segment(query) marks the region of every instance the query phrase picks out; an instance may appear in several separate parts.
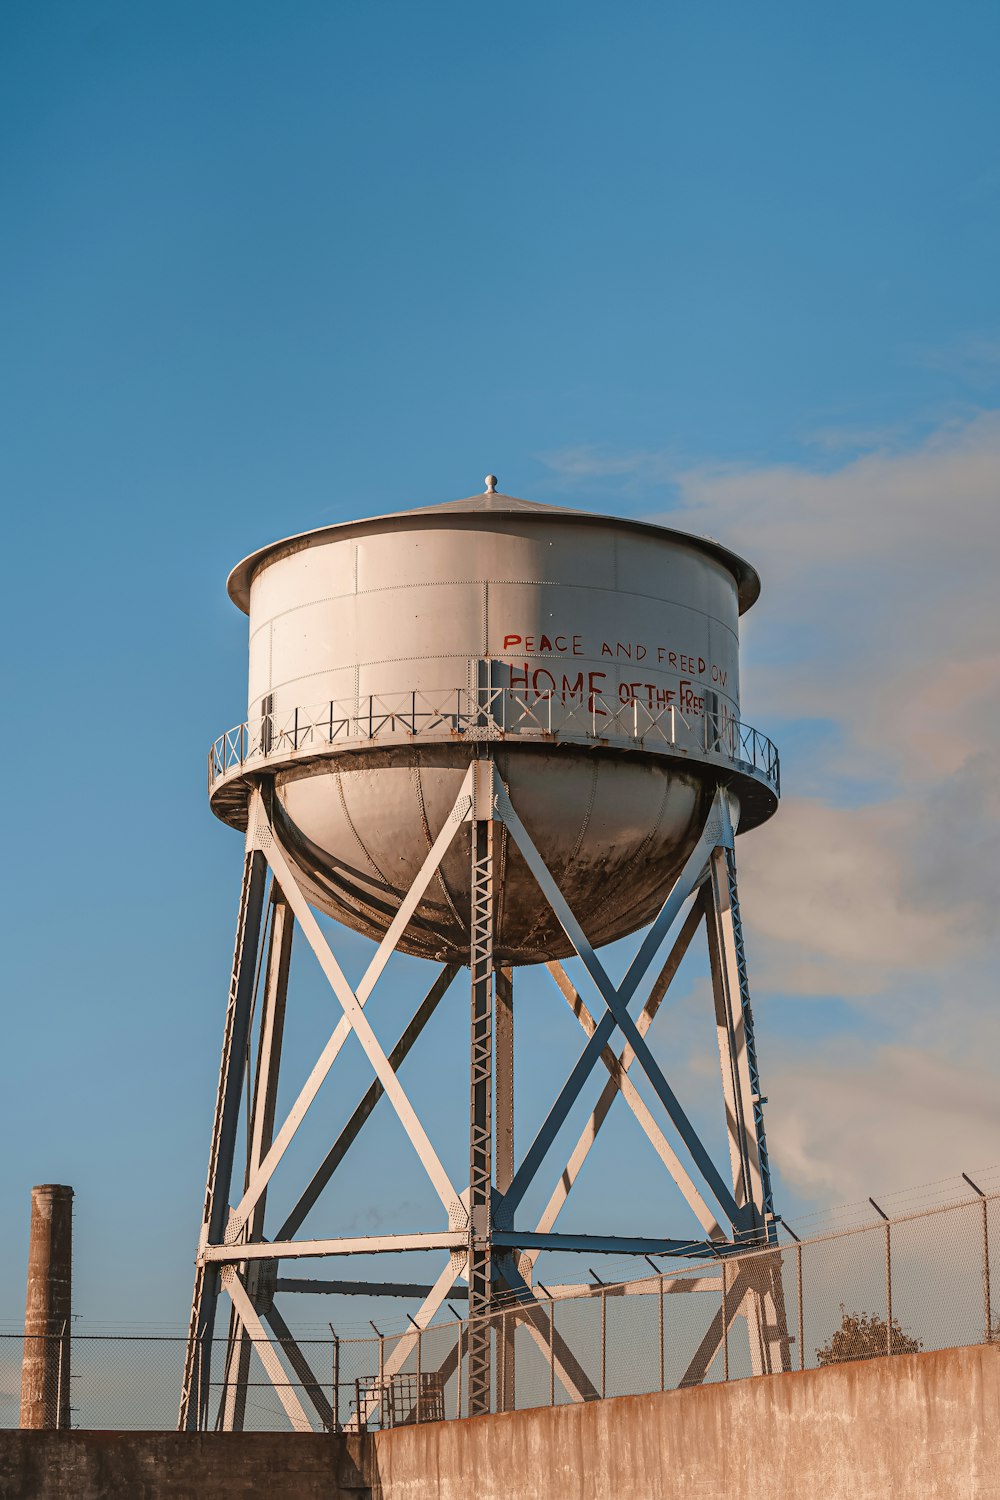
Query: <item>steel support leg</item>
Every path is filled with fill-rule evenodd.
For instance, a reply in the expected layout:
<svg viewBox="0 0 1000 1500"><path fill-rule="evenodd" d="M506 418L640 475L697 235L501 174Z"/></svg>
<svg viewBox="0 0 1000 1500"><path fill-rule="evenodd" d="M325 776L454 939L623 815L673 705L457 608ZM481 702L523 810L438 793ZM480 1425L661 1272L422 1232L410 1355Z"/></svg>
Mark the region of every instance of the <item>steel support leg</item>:
<svg viewBox="0 0 1000 1500"><path fill-rule="evenodd" d="M752 1011L731 832L726 842L714 850L703 894L734 1191L737 1204L752 1206L757 1238L774 1244L776 1233L764 1124L763 1103L757 1065ZM790 1368L790 1353L781 1270L781 1256L748 1259L748 1288L738 1307L747 1320L753 1373L762 1374Z"/></svg>
<svg viewBox="0 0 1000 1500"><path fill-rule="evenodd" d="M221 1241L226 1223L244 1075L264 899L266 864L263 854L254 849L245 856L239 914L214 1119L199 1247ZM199 1430L205 1427L209 1401L212 1342L219 1291L220 1273L218 1265L199 1263L196 1272L185 1364L179 1420L180 1430Z"/></svg>
<svg viewBox="0 0 1000 1500"><path fill-rule="evenodd" d="M758 1136L758 1123L763 1132L763 1115L758 1113L759 1097L753 1093L748 1057L747 1034L752 1025L745 961L739 961L744 947L738 905L732 904L735 879L732 851L720 846L713 852L705 895L707 930L723 1090L725 1100L734 1192L738 1206L752 1205L755 1227L762 1232L765 1222L764 1194Z"/></svg>
<svg viewBox="0 0 1000 1500"><path fill-rule="evenodd" d="M271 918L266 961L264 990L251 1110L248 1125L248 1149L243 1192L272 1143L294 923L294 919L276 883L271 884ZM225 1385L219 1424L224 1431L243 1430L252 1343L234 1307L231 1314ZM266 1188L256 1202L242 1237L255 1242L263 1237ZM275 1267L266 1263L247 1269L247 1290L253 1301L259 1284L273 1282Z"/></svg>
<svg viewBox="0 0 1000 1500"><path fill-rule="evenodd" d="M747 1069L751 1103L753 1112L754 1137L761 1188L761 1204L765 1222L769 1224L773 1214L773 1199L765 1132L763 1106L765 1101L761 1089L756 1053L755 1035L737 883L734 848L730 847L726 849L726 870L728 885L730 916L744 1030Z"/></svg>
<svg viewBox="0 0 1000 1500"><path fill-rule="evenodd" d="M493 986L494 866L493 857L493 761L487 757L476 762L473 794L470 947L471 999L470 1094L470 1166L468 1268L469 1301L468 1414L477 1415L490 1412L492 1363L490 1314L492 1297L492 1227L493 1145L492 1114L494 1024Z"/></svg>
<svg viewBox="0 0 1000 1500"><path fill-rule="evenodd" d="M504 1194L513 1179L514 1165L514 1045L513 970L509 967L502 967L496 971L495 988L495 1153L496 1157L495 1178L498 1191ZM498 1323L498 1410L516 1411L515 1356L517 1320L514 1316L507 1314ZM509 1252L516 1258L516 1252Z"/></svg>

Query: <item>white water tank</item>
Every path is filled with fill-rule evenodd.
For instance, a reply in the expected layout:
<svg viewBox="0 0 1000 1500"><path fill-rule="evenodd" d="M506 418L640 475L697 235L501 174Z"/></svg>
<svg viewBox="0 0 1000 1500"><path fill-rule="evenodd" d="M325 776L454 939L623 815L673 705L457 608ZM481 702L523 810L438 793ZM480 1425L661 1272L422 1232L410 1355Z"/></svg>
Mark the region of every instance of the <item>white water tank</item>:
<svg viewBox="0 0 1000 1500"><path fill-rule="evenodd" d="M451 809L470 759L488 741L516 809L595 947L649 922L696 837L717 784L729 785L740 803L743 831L771 815L777 805L778 767L773 745L740 722L738 620L760 592L758 576L748 564L718 544L655 525L525 502L490 490L469 499L314 530L259 550L239 564L228 580L231 597L250 616L248 721L216 742L209 761L211 806L226 822L244 828L249 786L263 779L278 828L316 905L376 939L384 932ZM504 830L498 856L498 960L523 964L566 955L570 947ZM462 830L400 944L405 951L440 959L468 956L469 848Z"/></svg>

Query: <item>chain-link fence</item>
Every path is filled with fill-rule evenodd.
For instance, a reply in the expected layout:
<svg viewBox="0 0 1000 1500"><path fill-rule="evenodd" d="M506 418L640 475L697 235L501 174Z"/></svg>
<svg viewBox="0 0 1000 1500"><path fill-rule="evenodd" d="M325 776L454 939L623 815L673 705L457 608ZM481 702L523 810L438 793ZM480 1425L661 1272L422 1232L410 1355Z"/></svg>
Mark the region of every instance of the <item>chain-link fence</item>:
<svg viewBox="0 0 1000 1500"><path fill-rule="evenodd" d="M457 1418L468 1414L469 1339L486 1339L491 1353L490 1410L506 1411L669 1389L856 1360L1000 1340L1000 1307L994 1309L991 1264L1000 1233L1000 1193L991 1193L906 1216L884 1218L814 1239L746 1253L722 1252L713 1260L617 1283L546 1287L535 1278L535 1300L501 1300L485 1322L438 1321L368 1338L274 1337L268 1344L213 1342L203 1406L208 1426L256 1429L346 1430ZM63 1331L48 1338L0 1332L0 1425L67 1425L111 1429L168 1429L175 1426L185 1358L183 1336L106 1335ZM22 1418L22 1398L33 1412Z"/></svg>

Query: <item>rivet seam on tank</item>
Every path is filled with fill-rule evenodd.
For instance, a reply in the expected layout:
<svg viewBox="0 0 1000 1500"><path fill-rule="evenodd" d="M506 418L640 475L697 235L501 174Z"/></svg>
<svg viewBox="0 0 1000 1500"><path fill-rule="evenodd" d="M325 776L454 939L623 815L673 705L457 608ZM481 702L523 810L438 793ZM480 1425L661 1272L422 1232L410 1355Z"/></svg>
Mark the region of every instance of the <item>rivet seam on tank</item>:
<svg viewBox="0 0 1000 1500"><path fill-rule="evenodd" d="M434 844L434 837L431 833L425 802L420 764L416 762L412 768L411 774L420 818L428 853ZM444 875L442 865L438 864L435 874L435 879L455 922L461 927L462 919Z"/></svg>
<svg viewBox="0 0 1000 1500"><path fill-rule="evenodd" d="M570 857L574 862L578 857L593 813L598 782L600 763L596 758L593 763L590 790L588 804Z"/></svg>
<svg viewBox="0 0 1000 1500"><path fill-rule="evenodd" d="M465 579L446 579L432 580L419 584L382 585L361 591L328 596L295 604L269 617L260 628L301 610L311 608L318 604L330 603L377 593L428 588L475 585L484 582L481 577ZM656 604L665 605L708 620L728 633L739 644L739 632L707 611L679 601L637 591L594 584L587 585L585 591L589 594L603 593L650 601ZM503 587L544 587L548 589L584 590L584 585L554 579L541 582L536 578L503 578L488 580Z"/></svg>
<svg viewBox="0 0 1000 1500"><path fill-rule="evenodd" d="M384 886L391 888L391 884L376 863L367 845L359 833L349 810L344 787L344 777L338 775L336 779L340 805L345 820L358 846L371 869Z"/></svg>

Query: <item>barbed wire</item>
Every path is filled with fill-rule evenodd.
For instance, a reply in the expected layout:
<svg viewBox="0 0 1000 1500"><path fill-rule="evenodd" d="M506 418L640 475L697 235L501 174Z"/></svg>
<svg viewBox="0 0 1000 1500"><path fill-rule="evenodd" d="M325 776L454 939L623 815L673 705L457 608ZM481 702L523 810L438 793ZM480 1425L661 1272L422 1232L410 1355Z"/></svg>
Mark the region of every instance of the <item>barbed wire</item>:
<svg viewBox="0 0 1000 1500"><path fill-rule="evenodd" d="M870 1198L779 1221L779 1228L795 1229L790 1239L770 1245L762 1241L760 1229L749 1229L710 1251L704 1239L676 1244L674 1254L652 1252L648 1271L634 1277L634 1255L626 1261L595 1253L592 1258L601 1260L608 1278L564 1285L555 1300L563 1302L599 1295L603 1287L608 1293L664 1275L679 1280L704 1276L707 1271L717 1272L722 1259L737 1258L828 1243L884 1227L886 1220L879 1215ZM931 1218L983 1201L961 1174L880 1195L877 1201L882 1207L921 1193L917 1206L888 1215L888 1224L901 1226L922 1218ZM186 1326L164 1320L102 1320L92 1323L74 1315L72 1341L142 1342L171 1344L187 1338ZM289 1325L298 1341L327 1345L331 1342L330 1323L301 1320ZM990 1203L1000 1200L1000 1164L968 1173ZM342 1320L335 1336L342 1343L373 1343L367 1319L353 1323ZM408 1334L415 1325L406 1316L382 1319L381 1336L392 1339ZM515 1291L496 1294L493 1301L499 1311L524 1304L524 1293ZM23 1324L16 1319L0 1320L0 1339L24 1338ZM445 1328L468 1320L439 1315L430 1327ZM865 1216L859 1222L844 1224L833 1222L840 1216L854 1213ZM797 1232L811 1221L821 1232L802 1235ZM830 1221L825 1232L815 1221ZM546 1297L546 1288L536 1279L536 1284ZM998 1310L1000 1314L1000 1290L998 1286Z"/></svg>

